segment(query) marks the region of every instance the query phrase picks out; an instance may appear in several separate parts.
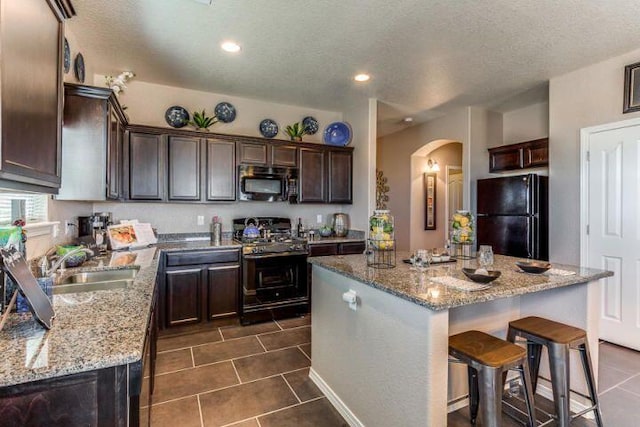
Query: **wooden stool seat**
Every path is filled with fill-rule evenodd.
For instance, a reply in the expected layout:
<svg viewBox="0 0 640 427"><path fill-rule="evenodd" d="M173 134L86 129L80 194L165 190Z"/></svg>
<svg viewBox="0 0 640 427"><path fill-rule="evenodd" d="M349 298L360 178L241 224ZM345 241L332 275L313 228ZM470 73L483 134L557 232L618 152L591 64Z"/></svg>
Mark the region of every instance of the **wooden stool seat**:
<svg viewBox="0 0 640 427"><path fill-rule="evenodd" d="M524 348L479 331L472 330L449 337L449 352L456 357L461 356L473 360L482 365L493 367L499 367L511 364L520 360L526 356L526 351Z"/></svg>
<svg viewBox="0 0 640 427"><path fill-rule="evenodd" d="M501 427L502 411L503 378L509 369L519 370L522 379L529 420L529 426L535 426L535 417L532 386L528 368L527 353L524 348L482 332L471 330L449 337L449 355L466 364L468 370L469 406L471 423L475 424L479 411L483 426L489 427Z"/></svg>
<svg viewBox="0 0 640 427"><path fill-rule="evenodd" d="M539 317L531 316L513 321L509 323L510 327L518 330L544 339L551 342L562 344L568 344L586 338L586 332L579 328Z"/></svg>

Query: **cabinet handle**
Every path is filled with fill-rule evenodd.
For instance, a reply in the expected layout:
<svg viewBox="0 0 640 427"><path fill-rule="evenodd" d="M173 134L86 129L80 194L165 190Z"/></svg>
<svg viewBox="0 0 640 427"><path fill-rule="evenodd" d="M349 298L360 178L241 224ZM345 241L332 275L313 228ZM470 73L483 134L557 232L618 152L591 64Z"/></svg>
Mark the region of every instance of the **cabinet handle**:
<svg viewBox="0 0 640 427"><path fill-rule="evenodd" d="M212 267L208 267L208 270L222 270L233 269L237 269L241 266L237 265L232 265L234 266L228 266Z"/></svg>

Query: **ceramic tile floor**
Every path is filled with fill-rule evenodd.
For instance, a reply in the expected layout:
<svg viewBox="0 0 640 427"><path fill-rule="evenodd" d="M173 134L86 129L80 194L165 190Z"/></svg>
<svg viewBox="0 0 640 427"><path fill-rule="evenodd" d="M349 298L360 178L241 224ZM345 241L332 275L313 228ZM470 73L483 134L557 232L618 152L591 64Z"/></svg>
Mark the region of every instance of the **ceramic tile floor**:
<svg viewBox="0 0 640 427"><path fill-rule="evenodd" d="M342 418L308 377L311 353L311 339L310 316L258 324L245 327L237 326L222 327L214 330L173 337L163 337L158 342L156 382L153 398L151 425L155 427L172 426L193 427L210 426L258 427L317 427L348 426Z"/></svg>
<svg viewBox="0 0 640 427"><path fill-rule="evenodd" d="M235 326L224 327L209 331L173 337L163 337L158 342L157 374L152 411L152 427L172 426L297 427L347 427L346 423L308 377L308 370L311 363L311 345L310 316L252 325L247 327ZM640 353L604 342L600 346L599 379L600 398L605 425L613 427L634 427L640 424ZM448 415L448 426L469 426L468 410L464 408ZM554 408L549 400L537 398L538 420L548 419ZM523 425L510 416L503 415L503 425L507 427ZM573 421L572 426L595 426L592 421L582 418ZM522 408L521 401L514 400L514 407ZM518 419L522 414L509 410Z"/></svg>

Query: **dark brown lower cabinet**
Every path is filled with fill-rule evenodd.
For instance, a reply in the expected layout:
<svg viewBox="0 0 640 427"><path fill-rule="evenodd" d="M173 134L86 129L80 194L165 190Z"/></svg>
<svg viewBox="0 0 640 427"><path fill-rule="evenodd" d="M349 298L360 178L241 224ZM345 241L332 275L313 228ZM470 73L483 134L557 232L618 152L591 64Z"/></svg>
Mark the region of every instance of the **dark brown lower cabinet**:
<svg viewBox="0 0 640 427"><path fill-rule="evenodd" d="M157 330L155 300L150 315L145 341L143 359L129 364L27 383L8 387L0 388L0 423L3 427L34 426L90 426L103 427L149 426L150 410L140 408L149 406L153 388L153 375L155 371L155 361Z"/></svg>
<svg viewBox="0 0 640 427"><path fill-rule="evenodd" d="M202 312L203 290L203 278L205 271L204 267L194 266L193 267L185 268L176 267L168 269L165 274L167 318L167 326L175 326L201 322L203 319Z"/></svg>
<svg viewBox="0 0 640 427"><path fill-rule="evenodd" d="M240 251L236 249L223 249L221 250L204 250L184 251L166 254L163 261L161 277L164 281L160 284L161 300L161 310L164 314L164 319L160 320L161 327L166 328L201 323L206 321L220 318L237 316L239 307L240 265Z"/></svg>

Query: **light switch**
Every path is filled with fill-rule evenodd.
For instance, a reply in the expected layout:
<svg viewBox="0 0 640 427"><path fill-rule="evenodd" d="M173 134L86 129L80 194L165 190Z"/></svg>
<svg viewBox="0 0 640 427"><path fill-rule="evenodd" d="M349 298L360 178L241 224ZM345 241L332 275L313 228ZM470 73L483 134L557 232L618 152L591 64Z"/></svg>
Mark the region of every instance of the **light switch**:
<svg viewBox="0 0 640 427"><path fill-rule="evenodd" d="M204 225L204 216L202 215L198 215L197 218L197 225Z"/></svg>

